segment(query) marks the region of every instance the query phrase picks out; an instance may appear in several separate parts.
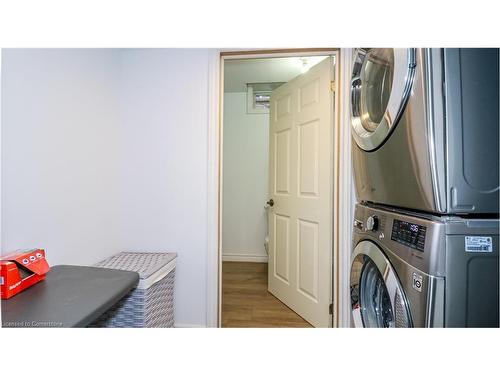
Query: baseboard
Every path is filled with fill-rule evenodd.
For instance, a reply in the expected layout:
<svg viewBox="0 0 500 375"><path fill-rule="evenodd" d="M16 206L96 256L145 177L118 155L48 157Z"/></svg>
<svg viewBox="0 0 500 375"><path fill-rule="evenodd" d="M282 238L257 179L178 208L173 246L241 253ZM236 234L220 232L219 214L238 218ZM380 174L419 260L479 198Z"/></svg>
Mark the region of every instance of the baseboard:
<svg viewBox="0 0 500 375"><path fill-rule="evenodd" d="M202 325L192 324L178 323L174 323L174 328L206 328L206 326Z"/></svg>
<svg viewBox="0 0 500 375"><path fill-rule="evenodd" d="M255 255L241 254L227 253L222 255L222 261L231 262L248 262L267 263L268 261L268 257L267 255L261 256L263 255Z"/></svg>

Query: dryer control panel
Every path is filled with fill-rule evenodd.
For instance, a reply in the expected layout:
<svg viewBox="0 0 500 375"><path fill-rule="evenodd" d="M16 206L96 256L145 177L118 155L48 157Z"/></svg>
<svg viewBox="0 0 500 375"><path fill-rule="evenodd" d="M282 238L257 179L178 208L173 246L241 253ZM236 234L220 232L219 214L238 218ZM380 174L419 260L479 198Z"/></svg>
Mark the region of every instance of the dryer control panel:
<svg viewBox="0 0 500 375"><path fill-rule="evenodd" d="M426 227L422 225L416 224L410 222L394 219L393 222L391 237L392 240L412 248L423 252L425 247Z"/></svg>

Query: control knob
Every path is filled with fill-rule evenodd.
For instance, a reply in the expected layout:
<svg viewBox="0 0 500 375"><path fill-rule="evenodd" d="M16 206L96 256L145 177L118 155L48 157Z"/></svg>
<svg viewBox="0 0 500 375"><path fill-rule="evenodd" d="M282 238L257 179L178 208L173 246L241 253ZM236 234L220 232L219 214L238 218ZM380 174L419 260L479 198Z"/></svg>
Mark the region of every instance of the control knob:
<svg viewBox="0 0 500 375"><path fill-rule="evenodd" d="M378 228L378 221L379 221L377 216L373 215L368 217L366 223L366 230L369 231L376 231Z"/></svg>

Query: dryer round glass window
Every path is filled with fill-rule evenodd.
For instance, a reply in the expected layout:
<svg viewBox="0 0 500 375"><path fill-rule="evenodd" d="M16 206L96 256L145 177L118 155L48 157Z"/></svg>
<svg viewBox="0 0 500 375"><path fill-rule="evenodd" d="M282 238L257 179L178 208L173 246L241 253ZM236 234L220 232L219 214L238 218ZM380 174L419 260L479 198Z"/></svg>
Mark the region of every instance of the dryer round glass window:
<svg viewBox="0 0 500 375"><path fill-rule="evenodd" d="M352 71L351 84L351 121L353 137L360 148L367 151L371 151L380 147L389 136L397 124L406 104L411 91L416 64L415 49L392 49L358 48L355 53Z"/></svg>
<svg viewBox="0 0 500 375"><path fill-rule="evenodd" d="M362 66L361 75L361 92L360 96L361 112L361 121L362 125L367 131L372 132L378 127L385 113L391 92L394 70L394 54L393 49L371 49L366 55Z"/></svg>

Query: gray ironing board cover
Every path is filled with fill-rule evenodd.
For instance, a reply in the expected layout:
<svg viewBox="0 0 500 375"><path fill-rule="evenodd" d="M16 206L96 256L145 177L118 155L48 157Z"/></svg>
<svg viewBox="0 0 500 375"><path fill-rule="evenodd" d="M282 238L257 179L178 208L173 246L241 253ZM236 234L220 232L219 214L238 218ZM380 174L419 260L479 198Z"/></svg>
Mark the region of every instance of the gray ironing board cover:
<svg viewBox="0 0 500 375"><path fill-rule="evenodd" d="M2 318L2 326L7 327L84 327L91 323L122 299L128 293L135 288L139 280L138 273L120 270L81 266L61 265L52 266L45 280L31 287L8 300L1 300Z"/></svg>
<svg viewBox="0 0 500 375"><path fill-rule="evenodd" d="M101 267L138 272L140 279L146 279L169 263L177 257L177 253L155 252L121 252L102 261L96 264L95 267Z"/></svg>

